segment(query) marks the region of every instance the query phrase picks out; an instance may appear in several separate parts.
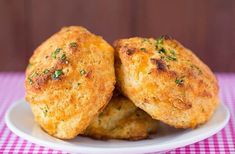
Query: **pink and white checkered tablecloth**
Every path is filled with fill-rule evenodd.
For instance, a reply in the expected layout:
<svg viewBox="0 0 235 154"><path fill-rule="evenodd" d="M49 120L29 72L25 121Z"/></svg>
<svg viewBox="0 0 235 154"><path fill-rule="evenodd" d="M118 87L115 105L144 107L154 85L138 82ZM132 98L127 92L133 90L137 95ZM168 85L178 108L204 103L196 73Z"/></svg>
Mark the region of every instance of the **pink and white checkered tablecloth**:
<svg viewBox="0 0 235 154"><path fill-rule="evenodd" d="M11 132L7 127L4 121L4 115L8 107L15 101L23 97L24 97L24 90L23 83L24 77L23 73L0 73L0 153L66 153L61 151L51 149L37 145L20 138ZM191 145L184 147L176 149L166 153L228 153L235 153L235 74L217 74L219 82L220 88L220 96L224 103L228 106L230 110L231 116L229 123L224 129L215 135L207 139Z"/></svg>

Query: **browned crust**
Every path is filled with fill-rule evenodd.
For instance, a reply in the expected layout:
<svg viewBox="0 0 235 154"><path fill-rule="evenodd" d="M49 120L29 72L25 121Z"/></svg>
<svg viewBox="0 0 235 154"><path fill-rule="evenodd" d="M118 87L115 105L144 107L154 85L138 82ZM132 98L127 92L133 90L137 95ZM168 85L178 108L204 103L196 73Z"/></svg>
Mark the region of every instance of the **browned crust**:
<svg viewBox="0 0 235 154"><path fill-rule="evenodd" d="M144 139L148 137L151 133L156 133L157 129L158 121L154 120L148 115L144 112L136 107L131 101L121 95L115 95L111 100L108 105L104 110L97 118L93 120L86 130L83 132L83 136L87 136L96 139L100 139L104 140L113 139L136 140Z"/></svg>
<svg viewBox="0 0 235 154"><path fill-rule="evenodd" d="M114 62L113 53L113 48L99 36L94 35L84 28L76 26L73 26L64 28L44 42L35 50L29 62L32 65L26 69L25 87L26 91L26 99L30 105L36 120L47 133L55 137L63 139L72 139L86 129L90 122L107 104L111 97L114 89L115 81Z"/></svg>
<svg viewBox="0 0 235 154"><path fill-rule="evenodd" d="M150 38L141 38L137 37L115 41L114 46L116 53L115 52L116 59L120 59L115 63L118 86L127 97L128 97L139 107L147 112L154 118L162 121L177 128L185 128L192 127L192 128L209 120L215 110L218 103L219 103L218 92L218 82L211 70L198 58L188 49L186 48L177 41L168 37L164 36L157 40ZM127 56L124 51L128 50L128 48L136 50L132 54ZM141 52L140 48L144 48L145 49Z"/></svg>

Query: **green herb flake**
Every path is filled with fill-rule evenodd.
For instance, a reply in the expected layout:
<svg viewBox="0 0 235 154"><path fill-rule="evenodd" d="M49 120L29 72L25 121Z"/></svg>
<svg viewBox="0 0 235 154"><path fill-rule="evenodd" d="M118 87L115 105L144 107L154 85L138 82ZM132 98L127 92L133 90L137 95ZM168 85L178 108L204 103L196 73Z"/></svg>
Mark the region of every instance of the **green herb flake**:
<svg viewBox="0 0 235 154"><path fill-rule="evenodd" d="M47 105L45 107L39 108L43 111L44 117L46 117L49 109Z"/></svg>
<svg viewBox="0 0 235 154"><path fill-rule="evenodd" d="M166 54L166 50L163 48L161 48L158 52L161 54L162 53Z"/></svg>
<svg viewBox="0 0 235 154"><path fill-rule="evenodd" d="M64 52L61 57L61 60L66 60L66 54Z"/></svg>
<svg viewBox="0 0 235 154"><path fill-rule="evenodd" d="M60 52L62 49L61 48L57 48L52 54L51 57L55 59L56 59L56 57Z"/></svg>
<svg viewBox="0 0 235 154"><path fill-rule="evenodd" d="M140 48L140 50L146 52L146 48Z"/></svg>
<svg viewBox="0 0 235 154"><path fill-rule="evenodd" d="M167 56L167 59L173 61L177 61L177 58L174 56Z"/></svg>
<svg viewBox="0 0 235 154"><path fill-rule="evenodd" d="M32 78L33 78L39 75L37 72L33 72L30 76Z"/></svg>
<svg viewBox="0 0 235 154"><path fill-rule="evenodd" d="M28 78L29 84L32 85L33 84L33 80L30 78Z"/></svg>
<svg viewBox="0 0 235 154"><path fill-rule="evenodd" d="M70 47L77 47L77 43L75 42L71 42L70 45Z"/></svg>
<svg viewBox="0 0 235 154"><path fill-rule="evenodd" d="M63 73L61 69L60 70L56 70L52 75L52 79L58 79Z"/></svg>
<svg viewBox="0 0 235 154"><path fill-rule="evenodd" d="M80 70L80 75L85 75L86 73L86 71L84 70Z"/></svg>
<svg viewBox="0 0 235 154"><path fill-rule="evenodd" d="M50 70L46 69L42 72L45 74L49 73L49 71Z"/></svg>
<svg viewBox="0 0 235 154"><path fill-rule="evenodd" d="M166 58L164 56L160 56L160 59L163 60Z"/></svg>
<svg viewBox="0 0 235 154"><path fill-rule="evenodd" d="M184 82L184 76L183 76L179 78L176 78L175 83L178 85L182 85Z"/></svg>
<svg viewBox="0 0 235 154"><path fill-rule="evenodd" d="M28 80L31 86L33 83L33 79L31 79L39 75L37 72L33 72L30 76L29 74Z"/></svg>
<svg viewBox="0 0 235 154"><path fill-rule="evenodd" d="M157 38L156 41L156 45L158 46L162 44L163 44L164 38L162 35L161 37Z"/></svg>
<svg viewBox="0 0 235 154"><path fill-rule="evenodd" d="M175 56L175 51L173 50L169 50L170 53Z"/></svg>
<svg viewBox="0 0 235 154"><path fill-rule="evenodd" d="M80 84L78 81L77 86L81 85L81 82Z"/></svg>

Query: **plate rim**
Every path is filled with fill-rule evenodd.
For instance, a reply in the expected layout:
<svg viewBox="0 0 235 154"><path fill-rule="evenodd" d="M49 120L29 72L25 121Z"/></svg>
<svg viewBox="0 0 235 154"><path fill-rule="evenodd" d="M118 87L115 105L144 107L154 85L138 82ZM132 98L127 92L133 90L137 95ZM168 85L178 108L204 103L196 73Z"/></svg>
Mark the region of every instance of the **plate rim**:
<svg viewBox="0 0 235 154"><path fill-rule="evenodd" d="M226 117L223 121L219 127L218 127L213 131L209 131L200 136L194 136L191 138L179 141L180 142L171 143L170 148L169 145L161 145L160 149L158 146L157 149L155 144L147 145L139 147L120 147L122 148L114 147L110 148L110 147L103 148L103 147L88 147L78 145L75 147L68 145L63 145L63 147L61 147L61 143L57 144L53 144L53 142L47 141L40 139L21 131L11 122L10 118L10 114L13 109L20 103L26 103L28 102L24 99L20 99L18 100L13 102L9 108L7 110L4 117L5 122L8 128L16 135L32 143L49 148L51 148L57 150L65 151L70 152L75 152L86 153L99 153L110 152L114 153L129 152L141 153L145 152L158 152L170 150L196 143L212 136L222 130L227 124L230 118L230 113L228 108L221 100L219 106L216 108L222 107L225 109L226 113ZM63 140L61 141L65 141L67 140Z"/></svg>

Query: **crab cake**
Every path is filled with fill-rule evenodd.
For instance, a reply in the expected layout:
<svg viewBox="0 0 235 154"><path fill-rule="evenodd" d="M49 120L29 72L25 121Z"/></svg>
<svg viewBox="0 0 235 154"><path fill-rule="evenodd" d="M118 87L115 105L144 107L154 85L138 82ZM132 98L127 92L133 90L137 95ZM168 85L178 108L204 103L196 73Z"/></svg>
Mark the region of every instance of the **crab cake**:
<svg viewBox="0 0 235 154"><path fill-rule="evenodd" d="M136 107L130 100L123 96L116 96L118 97L113 97L107 106L102 113L100 113L98 117L92 121L92 122L88 127L84 133L85 136L89 136L93 138L100 139L117 139L138 140L143 139L148 137L148 135L156 132L158 123L157 120L153 120L149 115L142 110Z"/></svg>
<svg viewBox="0 0 235 154"><path fill-rule="evenodd" d="M111 46L99 36L97 36L91 33L86 29L82 27L70 26L62 29L47 40L38 47L30 59L26 74L25 86L26 90L26 99L30 104L31 108L36 120L47 133L58 138L65 139L71 139L75 137L80 133L84 131L94 117L100 113L112 97L112 92L114 88L115 81L114 60L114 52Z"/></svg>
<svg viewBox="0 0 235 154"><path fill-rule="evenodd" d="M208 67L188 49L175 40L165 36L158 39L134 38L118 40L114 44L116 52L115 54L116 58L115 64L118 86L121 88L122 92L134 102L134 104L145 111L154 118L177 128L192 128L209 120L216 108L219 102L218 93L218 84L214 75Z"/></svg>

